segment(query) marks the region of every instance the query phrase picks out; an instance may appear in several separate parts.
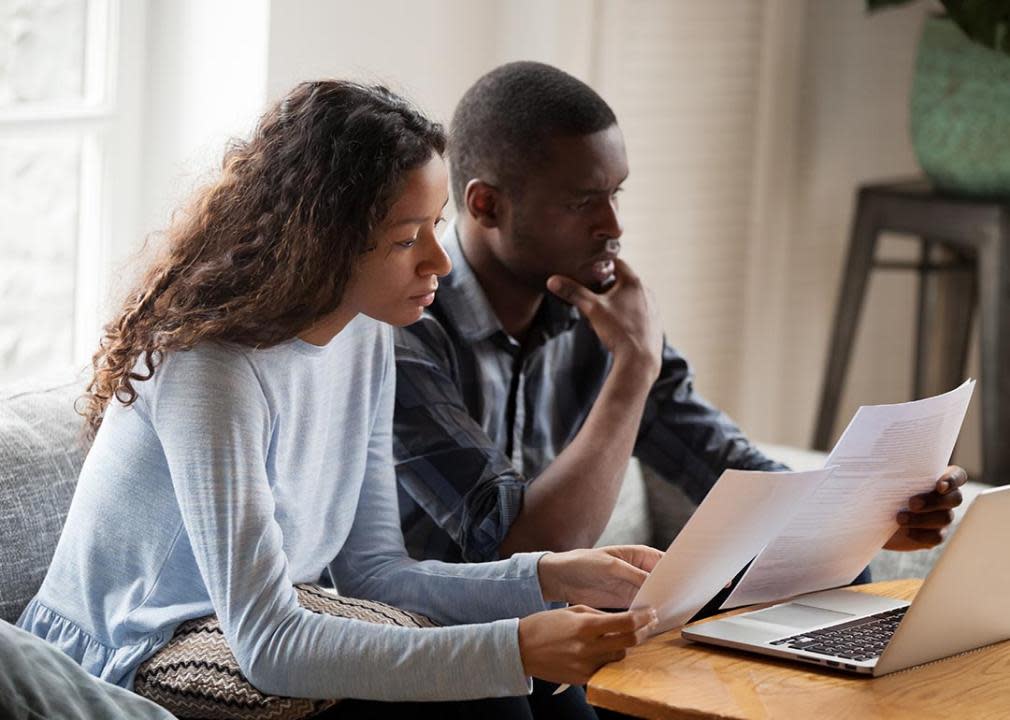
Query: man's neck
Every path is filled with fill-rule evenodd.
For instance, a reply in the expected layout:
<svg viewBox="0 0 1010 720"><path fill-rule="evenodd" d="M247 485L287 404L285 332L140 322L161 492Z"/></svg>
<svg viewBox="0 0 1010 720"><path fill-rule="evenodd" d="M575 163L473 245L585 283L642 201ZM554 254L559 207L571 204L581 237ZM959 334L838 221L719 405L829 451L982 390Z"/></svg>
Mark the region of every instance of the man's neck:
<svg viewBox="0 0 1010 720"><path fill-rule="evenodd" d="M484 234L489 231L474 223L463 221L456 224L464 256L474 273L494 313L505 331L520 343L524 342L536 315L543 301L545 291L532 288L525 284L497 259L490 250Z"/></svg>

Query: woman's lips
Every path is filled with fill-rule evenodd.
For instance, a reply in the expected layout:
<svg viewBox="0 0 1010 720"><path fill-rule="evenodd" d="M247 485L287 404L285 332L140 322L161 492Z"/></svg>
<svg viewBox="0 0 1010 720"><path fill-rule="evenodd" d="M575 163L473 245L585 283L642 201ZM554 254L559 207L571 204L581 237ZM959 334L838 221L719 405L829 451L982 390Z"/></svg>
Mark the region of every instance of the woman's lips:
<svg viewBox="0 0 1010 720"><path fill-rule="evenodd" d="M430 292L422 295L412 296L410 299L423 307L429 306L433 303L435 296L435 292L434 290Z"/></svg>

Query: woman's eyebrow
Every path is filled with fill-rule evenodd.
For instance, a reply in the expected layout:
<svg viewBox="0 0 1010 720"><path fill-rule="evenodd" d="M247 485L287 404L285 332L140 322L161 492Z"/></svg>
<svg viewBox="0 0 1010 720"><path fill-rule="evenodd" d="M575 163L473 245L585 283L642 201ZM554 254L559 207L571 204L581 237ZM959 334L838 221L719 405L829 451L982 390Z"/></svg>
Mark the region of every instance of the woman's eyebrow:
<svg viewBox="0 0 1010 720"><path fill-rule="evenodd" d="M406 224L420 224L428 221L431 217L410 217L390 222L390 226L395 227ZM440 212L444 210L448 203L448 198L447 196L440 210Z"/></svg>

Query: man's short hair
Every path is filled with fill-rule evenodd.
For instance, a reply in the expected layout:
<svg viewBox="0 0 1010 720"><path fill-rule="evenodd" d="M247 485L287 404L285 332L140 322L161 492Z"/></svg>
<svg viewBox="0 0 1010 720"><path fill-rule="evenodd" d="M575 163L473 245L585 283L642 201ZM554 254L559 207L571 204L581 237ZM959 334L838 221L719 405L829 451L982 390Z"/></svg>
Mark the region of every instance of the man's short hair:
<svg viewBox="0 0 1010 720"><path fill-rule="evenodd" d="M482 178L514 193L520 188L522 175L544 159L547 142L555 137L585 135L607 129L617 121L611 108L592 88L564 71L543 63L523 61L502 65L481 77L463 96L455 110L450 127L449 154L451 184L457 208L463 207L466 184L473 178Z"/></svg>

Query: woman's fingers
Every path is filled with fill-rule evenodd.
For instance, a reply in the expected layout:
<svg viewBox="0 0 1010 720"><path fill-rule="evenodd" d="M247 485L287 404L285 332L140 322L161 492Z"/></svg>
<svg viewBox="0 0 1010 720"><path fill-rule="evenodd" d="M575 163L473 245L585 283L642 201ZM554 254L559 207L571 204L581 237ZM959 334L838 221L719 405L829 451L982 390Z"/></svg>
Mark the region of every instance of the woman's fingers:
<svg viewBox="0 0 1010 720"><path fill-rule="evenodd" d="M589 644L589 652L597 658L601 665L621 659L625 656L626 650L639 644L647 638L650 632L658 622L656 614L651 608L642 608L621 613L612 613L607 619L593 618L591 625L594 633L599 633Z"/></svg>
<svg viewBox="0 0 1010 720"><path fill-rule="evenodd" d="M610 570L613 578L626 583L635 589L640 588L648 577L649 573L622 560L615 558L615 562L611 564Z"/></svg>
<svg viewBox="0 0 1010 720"><path fill-rule="evenodd" d="M585 620L586 627L597 637L610 636L626 636L634 635L640 629L651 629L658 621L655 611L651 608L638 608L618 613L601 613Z"/></svg>
<svg viewBox="0 0 1010 720"><path fill-rule="evenodd" d="M651 572L664 555L663 551L644 545L622 545L599 548L604 552L611 555L647 572Z"/></svg>
<svg viewBox="0 0 1010 720"><path fill-rule="evenodd" d="M568 606L567 611L578 613L592 614L606 617L612 614L606 612L583 604Z"/></svg>
<svg viewBox="0 0 1010 720"><path fill-rule="evenodd" d="M525 671L529 674L559 683L583 683L602 665L622 658L627 648L644 640L657 621L655 612L649 607L616 613L607 613L584 606L574 606L569 608L537 613L520 620L519 633L520 653Z"/></svg>

